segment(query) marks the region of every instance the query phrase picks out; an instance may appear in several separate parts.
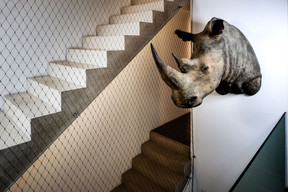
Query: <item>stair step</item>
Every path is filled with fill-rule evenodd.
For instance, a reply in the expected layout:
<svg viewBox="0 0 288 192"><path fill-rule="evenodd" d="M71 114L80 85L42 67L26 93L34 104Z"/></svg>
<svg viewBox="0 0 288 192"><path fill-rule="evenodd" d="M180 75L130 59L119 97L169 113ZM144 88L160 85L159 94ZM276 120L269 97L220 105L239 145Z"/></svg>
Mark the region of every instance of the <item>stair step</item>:
<svg viewBox="0 0 288 192"><path fill-rule="evenodd" d="M184 156L189 157L190 155L190 147L187 146L183 144L168 138L152 131L150 133L150 139L154 142L166 148L168 148L173 151L182 154Z"/></svg>
<svg viewBox="0 0 288 192"><path fill-rule="evenodd" d="M17 145L23 143L27 142L31 140L31 135L29 134L24 130L23 130L18 126L17 126L15 122L14 122L2 112L0 112L0 150Z"/></svg>
<svg viewBox="0 0 288 192"><path fill-rule="evenodd" d="M57 78L76 84L86 87L86 70L97 68L95 66L91 65L66 61L56 61L54 62L49 63L48 70L48 74L53 77Z"/></svg>
<svg viewBox="0 0 288 192"><path fill-rule="evenodd" d="M84 88L83 86L71 83L61 79L50 76L40 76L36 77L30 78L28 80L28 93L40 98L44 101L51 104L51 105L59 111L61 111L61 93L64 92L72 90Z"/></svg>
<svg viewBox="0 0 288 192"><path fill-rule="evenodd" d="M5 96L6 104L7 102L8 106L12 105L16 107L23 112L23 114L31 119L59 112L53 106L34 96L28 93L24 92L22 93L14 94Z"/></svg>
<svg viewBox="0 0 288 192"><path fill-rule="evenodd" d="M112 192L134 192L132 191L124 186L124 184L123 186L122 184L118 186L111 191Z"/></svg>
<svg viewBox="0 0 288 192"><path fill-rule="evenodd" d="M130 169L122 175L122 181L125 186L127 186L127 188L133 190L131 191L144 192L164 192L167 191L160 186L156 184L148 178L144 176L138 172L134 169Z"/></svg>
<svg viewBox="0 0 288 192"><path fill-rule="evenodd" d="M115 15L110 17L109 22L111 24L131 23L136 22L140 22L153 23L153 11L144 11L146 12L133 13L129 14Z"/></svg>
<svg viewBox="0 0 288 192"><path fill-rule="evenodd" d="M4 110L6 114L11 120L15 122L17 126L21 127L23 131L27 133L29 135L31 135L31 119L44 116L55 113L59 112L59 110L55 109L53 106L34 96L28 93L24 92L24 93L13 94L11 95L5 96L5 99Z"/></svg>
<svg viewBox="0 0 288 192"><path fill-rule="evenodd" d="M83 38L83 48L92 49L99 49L108 51L121 50L125 50L125 36L86 36L84 37Z"/></svg>
<svg viewBox="0 0 288 192"><path fill-rule="evenodd" d="M148 3L136 5L129 6L121 8L121 14L137 13L138 12L150 11L154 10L155 11L159 11L164 12L164 0L159 0L161 1L156 1Z"/></svg>
<svg viewBox="0 0 288 192"><path fill-rule="evenodd" d="M117 24L101 25L97 26L96 31L97 31L97 35L102 36L109 36L126 35L135 35L139 36L140 34L140 24L139 22L136 22L132 23Z"/></svg>
<svg viewBox="0 0 288 192"><path fill-rule="evenodd" d="M88 49L78 48L69 48L67 51L67 60L70 61L78 63L83 63L97 67L107 67L107 51L99 50Z"/></svg>
<svg viewBox="0 0 288 192"><path fill-rule="evenodd" d="M131 0L131 5L136 5L149 3L154 2L159 0ZM174 2L174 0L173 0L167 0L165 1Z"/></svg>
<svg viewBox="0 0 288 192"><path fill-rule="evenodd" d="M191 161L189 157L190 156L184 156L180 153L173 151L168 148L164 148L162 147L158 144L154 142L150 141L149 141L141 145L142 152L144 155L164 166L174 171L187 176L190 174L191 168Z"/></svg>
<svg viewBox="0 0 288 192"><path fill-rule="evenodd" d="M153 162L148 158L144 155L140 155L136 157L135 157L132 162L132 167L143 175L149 178L154 182L158 184L164 188L169 191L181 191L185 185L187 179L182 175L168 168L154 162Z"/></svg>

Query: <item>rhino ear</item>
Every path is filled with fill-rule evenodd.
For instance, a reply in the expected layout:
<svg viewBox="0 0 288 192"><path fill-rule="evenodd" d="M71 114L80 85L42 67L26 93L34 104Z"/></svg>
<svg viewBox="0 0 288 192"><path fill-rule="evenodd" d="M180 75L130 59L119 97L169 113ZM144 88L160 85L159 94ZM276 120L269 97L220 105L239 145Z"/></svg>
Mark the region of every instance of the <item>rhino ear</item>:
<svg viewBox="0 0 288 192"><path fill-rule="evenodd" d="M221 19L216 19L218 20L213 21L211 25L211 35L218 35L222 34L224 27L223 20Z"/></svg>
<svg viewBox="0 0 288 192"><path fill-rule="evenodd" d="M185 32L178 29L175 31L175 33L178 37L184 41L193 41L194 39L194 35L191 33Z"/></svg>

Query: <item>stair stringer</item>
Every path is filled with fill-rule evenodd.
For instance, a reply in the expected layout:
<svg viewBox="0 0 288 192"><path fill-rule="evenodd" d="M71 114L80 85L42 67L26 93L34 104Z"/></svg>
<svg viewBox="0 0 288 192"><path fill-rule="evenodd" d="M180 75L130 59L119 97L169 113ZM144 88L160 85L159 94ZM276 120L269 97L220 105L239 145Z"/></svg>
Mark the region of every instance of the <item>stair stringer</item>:
<svg viewBox="0 0 288 192"><path fill-rule="evenodd" d="M125 36L125 51L107 51L107 68L90 69L86 69L86 88L65 91L61 93L61 104L62 108L60 112L31 119L31 141L1 150L0 153L0 191L4 191L12 185L14 181L22 175L24 171L28 169L32 164L64 131L85 109L126 66L147 44L158 32L189 0L176 0L173 2L165 2L165 12L153 11L153 23L140 23L140 36Z"/></svg>

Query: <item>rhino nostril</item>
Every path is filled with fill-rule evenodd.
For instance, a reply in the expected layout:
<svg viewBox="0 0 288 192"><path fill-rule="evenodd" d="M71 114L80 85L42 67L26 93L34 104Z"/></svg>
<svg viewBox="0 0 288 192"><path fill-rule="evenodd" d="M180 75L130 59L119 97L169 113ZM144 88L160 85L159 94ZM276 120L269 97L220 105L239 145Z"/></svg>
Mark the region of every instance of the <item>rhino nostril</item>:
<svg viewBox="0 0 288 192"><path fill-rule="evenodd" d="M197 99L197 97L195 96L191 97L190 100L191 102L195 102Z"/></svg>
<svg viewBox="0 0 288 192"><path fill-rule="evenodd" d="M187 104L189 105L187 106L191 106L190 107L194 104L197 99L197 98L198 97L194 96L189 99Z"/></svg>

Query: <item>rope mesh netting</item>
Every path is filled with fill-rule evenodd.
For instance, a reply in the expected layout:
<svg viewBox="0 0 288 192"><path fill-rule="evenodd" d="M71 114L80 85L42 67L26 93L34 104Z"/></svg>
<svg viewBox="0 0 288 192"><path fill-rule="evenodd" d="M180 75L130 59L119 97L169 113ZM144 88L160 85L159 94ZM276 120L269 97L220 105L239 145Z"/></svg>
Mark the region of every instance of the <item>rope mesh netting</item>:
<svg viewBox="0 0 288 192"><path fill-rule="evenodd" d="M0 121L0 191L110 191L121 183L121 175L131 168L132 159L141 153L141 145L147 141L151 130L190 111L175 107L170 97L170 90L161 80L152 56L149 42L153 43L159 54L168 64L177 67L170 52L174 52L183 57L190 58L190 45L178 39L174 33L175 29L190 30L190 16L189 7L179 9L188 1L182 0L169 1L145 0L125 0L119 1L105 0L24 0L2 0L0 7L0 32L1 36L0 47Z"/></svg>

